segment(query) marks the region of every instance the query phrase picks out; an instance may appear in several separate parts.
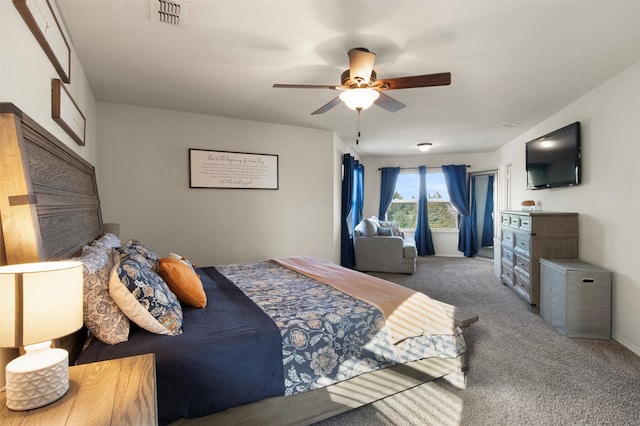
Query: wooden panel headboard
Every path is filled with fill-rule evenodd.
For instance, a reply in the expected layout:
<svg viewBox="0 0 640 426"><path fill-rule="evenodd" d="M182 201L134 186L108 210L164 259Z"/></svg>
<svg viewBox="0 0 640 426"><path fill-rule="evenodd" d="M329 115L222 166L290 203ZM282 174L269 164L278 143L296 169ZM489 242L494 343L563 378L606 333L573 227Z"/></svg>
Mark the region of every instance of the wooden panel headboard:
<svg viewBox="0 0 640 426"><path fill-rule="evenodd" d="M78 155L11 103L0 103L0 265L64 259L79 254L83 246L102 235L103 225L94 167ZM86 329L82 330L54 342L55 346L67 349L73 364L86 338ZM5 350L0 356L0 368L14 357L16 353Z"/></svg>
<svg viewBox="0 0 640 426"><path fill-rule="evenodd" d="M35 122L14 105L0 102L0 264L12 264L69 258L78 253L83 246L102 234L103 226L94 167Z"/></svg>

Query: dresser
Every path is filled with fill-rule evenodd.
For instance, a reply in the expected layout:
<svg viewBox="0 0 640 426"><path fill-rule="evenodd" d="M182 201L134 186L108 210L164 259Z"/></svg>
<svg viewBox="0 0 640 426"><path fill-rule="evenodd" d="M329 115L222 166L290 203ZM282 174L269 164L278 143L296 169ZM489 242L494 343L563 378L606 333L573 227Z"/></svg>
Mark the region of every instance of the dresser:
<svg viewBox="0 0 640 426"><path fill-rule="evenodd" d="M553 259L578 259L578 213L542 212L510 211L501 211L501 281L510 288L535 312L539 312L540 300L540 258Z"/></svg>

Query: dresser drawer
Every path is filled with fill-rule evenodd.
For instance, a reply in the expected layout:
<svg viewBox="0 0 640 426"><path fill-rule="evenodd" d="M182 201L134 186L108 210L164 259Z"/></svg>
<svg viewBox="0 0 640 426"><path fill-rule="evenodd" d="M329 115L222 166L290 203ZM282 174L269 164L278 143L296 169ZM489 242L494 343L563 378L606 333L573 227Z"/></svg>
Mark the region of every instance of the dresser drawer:
<svg viewBox="0 0 640 426"><path fill-rule="evenodd" d="M509 226L510 224L511 216L509 215L502 215L502 224L506 226Z"/></svg>
<svg viewBox="0 0 640 426"><path fill-rule="evenodd" d="M519 271L515 269L514 274L515 278L514 283L514 289L524 296L531 303L532 300L531 295L531 288L529 278L527 275L523 274Z"/></svg>
<svg viewBox="0 0 640 426"><path fill-rule="evenodd" d="M501 246L509 248L513 248L515 244L515 237L514 233L503 229L502 234L502 239Z"/></svg>
<svg viewBox="0 0 640 426"><path fill-rule="evenodd" d="M503 261L501 266L502 266L501 278L503 282L504 282L512 286L514 285L514 272L512 266L511 266L507 264Z"/></svg>
<svg viewBox="0 0 640 426"><path fill-rule="evenodd" d="M519 227L520 229L530 231L531 229L531 217L522 217L520 220L520 225Z"/></svg>
<svg viewBox="0 0 640 426"><path fill-rule="evenodd" d="M515 240L515 244L514 246L521 251L527 253L527 257L529 255L530 247L530 239L528 235L524 234L518 234L514 236Z"/></svg>
<svg viewBox="0 0 640 426"><path fill-rule="evenodd" d="M515 257L514 253L510 250L503 250L502 253L502 262L508 264L513 267L515 261Z"/></svg>
<svg viewBox="0 0 640 426"><path fill-rule="evenodd" d="M530 268L530 262L528 258L523 256L519 254L515 254L514 266L529 274Z"/></svg>
<svg viewBox="0 0 640 426"><path fill-rule="evenodd" d="M511 216L510 219L510 226L518 228L520 225L520 217L516 216Z"/></svg>

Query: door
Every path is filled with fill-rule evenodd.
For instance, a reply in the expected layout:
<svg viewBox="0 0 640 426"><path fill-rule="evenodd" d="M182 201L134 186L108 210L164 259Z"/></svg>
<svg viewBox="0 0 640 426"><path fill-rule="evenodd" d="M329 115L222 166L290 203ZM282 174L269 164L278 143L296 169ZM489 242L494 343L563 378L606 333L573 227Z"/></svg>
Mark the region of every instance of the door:
<svg viewBox="0 0 640 426"><path fill-rule="evenodd" d="M474 225L476 229L476 234L478 251L477 256L481 257L490 258L494 258L494 238L496 235L496 218L497 170L470 173L470 198L471 212Z"/></svg>

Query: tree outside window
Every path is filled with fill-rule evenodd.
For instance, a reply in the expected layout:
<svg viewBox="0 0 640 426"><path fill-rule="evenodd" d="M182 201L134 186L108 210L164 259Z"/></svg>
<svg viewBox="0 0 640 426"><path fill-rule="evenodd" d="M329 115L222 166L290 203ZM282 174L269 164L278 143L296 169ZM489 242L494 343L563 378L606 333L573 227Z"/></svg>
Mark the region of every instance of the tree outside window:
<svg viewBox="0 0 640 426"><path fill-rule="evenodd" d="M443 173L438 168L433 171L428 171L426 178L427 193L429 214L429 223L432 230L458 230L458 213L450 202ZM401 173L398 178L392 202L387 211L387 220L396 221L401 229L411 231L415 229L416 225L418 196L419 192L419 173Z"/></svg>

